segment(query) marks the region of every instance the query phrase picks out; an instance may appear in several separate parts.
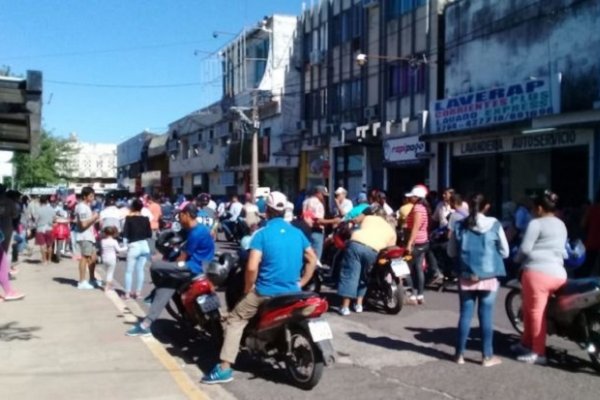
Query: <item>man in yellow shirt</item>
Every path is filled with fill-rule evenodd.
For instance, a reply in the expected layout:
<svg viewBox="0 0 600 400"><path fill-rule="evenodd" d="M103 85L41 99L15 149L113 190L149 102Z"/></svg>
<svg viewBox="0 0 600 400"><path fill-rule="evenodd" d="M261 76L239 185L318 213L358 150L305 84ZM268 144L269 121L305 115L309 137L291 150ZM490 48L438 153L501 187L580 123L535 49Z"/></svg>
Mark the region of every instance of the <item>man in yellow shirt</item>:
<svg viewBox="0 0 600 400"><path fill-rule="evenodd" d="M351 314L349 307L352 299L356 299L354 310L358 313L363 311L363 300L367 289L369 268L375 263L378 253L384 248L395 245L397 239L396 232L384 218L384 211L378 207L370 207L352 221L360 226L352 234L351 238L346 247L341 263L340 282L338 288L338 293L343 299L340 314L344 316Z"/></svg>

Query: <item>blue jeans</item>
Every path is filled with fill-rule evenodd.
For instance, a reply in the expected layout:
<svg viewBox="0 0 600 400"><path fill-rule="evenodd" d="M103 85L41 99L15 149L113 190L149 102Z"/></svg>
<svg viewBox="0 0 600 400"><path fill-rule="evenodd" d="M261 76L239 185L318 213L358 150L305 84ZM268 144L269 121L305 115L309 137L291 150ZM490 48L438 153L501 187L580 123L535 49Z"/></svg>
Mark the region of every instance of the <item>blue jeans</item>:
<svg viewBox="0 0 600 400"><path fill-rule="evenodd" d="M129 247L127 255L127 264L125 276L125 293L131 293L133 274L134 268L136 273L136 292L141 292L143 284L145 272L145 264L150 258L150 250L147 239L129 243Z"/></svg>
<svg viewBox="0 0 600 400"><path fill-rule="evenodd" d="M321 260L324 242L324 234L321 232L312 232L311 235L310 239L311 245L315 252L317 256L318 261L320 261Z"/></svg>
<svg viewBox="0 0 600 400"><path fill-rule="evenodd" d="M494 309L497 291L464 290L460 290L459 294L460 302L460 314L458 326L458 339L456 347L456 355L462 355L465 350L471 326L471 322L476 302L478 301L478 314L482 344L482 352L484 359L493 356L493 327Z"/></svg>
<svg viewBox="0 0 600 400"><path fill-rule="evenodd" d="M358 242L353 241L349 241L344 251L341 262L340 280L338 288L338 294L345 298L351 298L364 297L367 291L368 277L368 272L375 262L377 257L377 252L373 249Z"/></svg>

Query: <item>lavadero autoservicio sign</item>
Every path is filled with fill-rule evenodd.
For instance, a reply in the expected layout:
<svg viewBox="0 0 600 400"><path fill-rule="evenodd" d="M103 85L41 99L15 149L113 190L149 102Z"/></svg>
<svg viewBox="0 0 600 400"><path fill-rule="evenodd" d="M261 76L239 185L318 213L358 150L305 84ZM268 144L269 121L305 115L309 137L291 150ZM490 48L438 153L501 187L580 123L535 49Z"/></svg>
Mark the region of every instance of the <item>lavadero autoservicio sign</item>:
<svg viewBox="0 0 600 400"><path fill-rule="evenodd" d="M548 79L544 78L526 81L465 94L436 101L431 103L431 133L438 133L479 128L486 126L506 123L560 113L560 86L557 79Z"/></svg>
<svg viewBox="0 0 600 400"><path fill-rule="evenodd" d="M525 151L553 148L575 146L588 144L592 136L590 132L586 131L563 130L553 132L513 136L490 138L457 142L453 144L453 156L464 156L506 152Z"/></svg>

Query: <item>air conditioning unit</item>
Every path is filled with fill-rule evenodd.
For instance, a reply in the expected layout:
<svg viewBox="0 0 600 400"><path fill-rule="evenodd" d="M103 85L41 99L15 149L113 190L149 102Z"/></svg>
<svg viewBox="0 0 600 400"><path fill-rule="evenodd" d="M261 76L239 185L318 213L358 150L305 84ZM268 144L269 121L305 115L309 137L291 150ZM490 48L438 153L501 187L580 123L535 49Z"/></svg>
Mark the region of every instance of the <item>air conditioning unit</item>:
<svg viewBox="0 0 600 400"><path fill-rule="evenodd" d="M378 106L369 106L371 107L366 107L364 110L364 118L368 120L370 120L374 119L378 117L379 111Z"/></svg>
<svg viewBox="0 0 600 400"><path fill-rule="evenodd" d="M363 8L370 8L379 6L379 0L362 0Z"/></svg>
<svg viewBox="0 0 600 400"><path fill-rule="evenodd" d="M306 129L306 122L303 120L298 120L296 124L296 129L301 131L305 131Z"/></svg>
<svg viewBox="0 0 600 400"><path fill-rule="evenodd" d="M321 63L323 59L323 52L319 50L313 50L310 54L310 63L313 65L317 65Z"/></svg>

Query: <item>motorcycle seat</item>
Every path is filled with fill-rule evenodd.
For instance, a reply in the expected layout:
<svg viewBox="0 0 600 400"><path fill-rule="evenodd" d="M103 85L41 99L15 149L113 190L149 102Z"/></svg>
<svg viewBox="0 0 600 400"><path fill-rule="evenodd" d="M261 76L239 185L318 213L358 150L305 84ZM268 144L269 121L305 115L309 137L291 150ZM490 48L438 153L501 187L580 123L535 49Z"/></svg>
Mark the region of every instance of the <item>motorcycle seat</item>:
<svg viewBox="0 0 600 400"><path fill-rule="evenodd" d="M319 296L315 293L311 292L299 292L295 293L286 294L275 296L271 298L266 301L261 305L260 310L263 312L269 311L273 309L283 307L287 305L291 304L299 300L302 300Z"/></svg>
<svg viewBox="0 0 600 400"><path fill-rule="evenodd" d="M566 282L556 293L556 295L565 295L578 294L600 289L600 278L594 278L571 279Z"/></svg>

